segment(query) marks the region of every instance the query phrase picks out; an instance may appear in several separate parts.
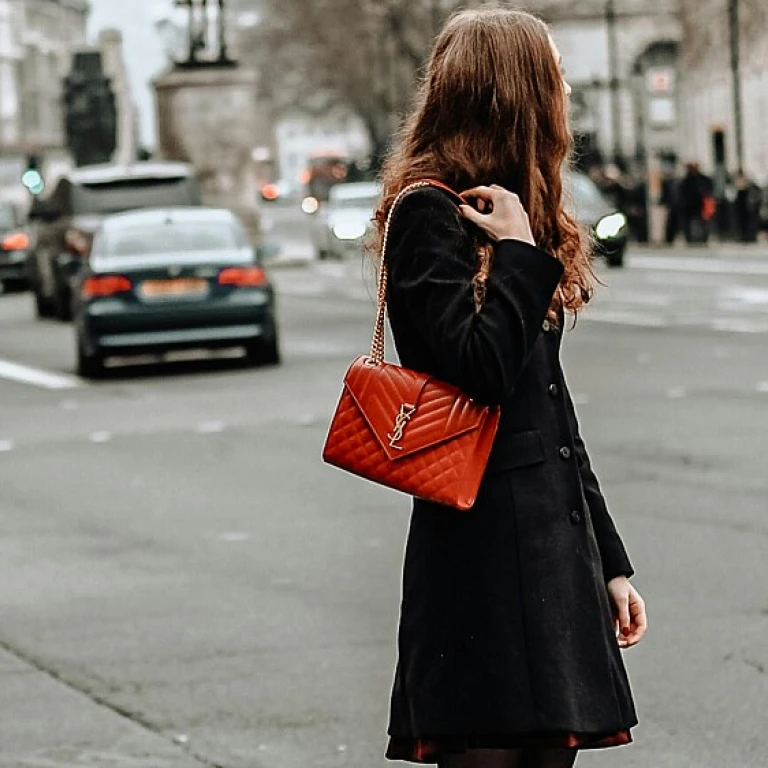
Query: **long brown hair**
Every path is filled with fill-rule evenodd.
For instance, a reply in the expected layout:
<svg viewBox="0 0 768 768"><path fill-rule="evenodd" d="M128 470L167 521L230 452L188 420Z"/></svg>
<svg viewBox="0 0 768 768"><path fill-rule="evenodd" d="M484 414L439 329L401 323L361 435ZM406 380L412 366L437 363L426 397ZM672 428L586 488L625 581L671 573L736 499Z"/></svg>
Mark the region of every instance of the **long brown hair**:
<svg viewBox="0 0 768 768"><path fill-rule="evenodd" d="M548 29L543 21L527 12L488 6L460 12L451 17L438 37L412 112L382 170L383 196L375 217L379 247L387 214L398 192L414 180L434 178L460 191L482 184L498 184L518 194L529 216L536 245L558 258L564 264L564 274L549 312L553 319L564 309L575 313L591 298L594 278L586 240L576 222L564 209L562 171L572 146L567 117L567 97L561 72L552 51ZM490 268L490 248L479 244L477 284L482 284Z"/></svg>

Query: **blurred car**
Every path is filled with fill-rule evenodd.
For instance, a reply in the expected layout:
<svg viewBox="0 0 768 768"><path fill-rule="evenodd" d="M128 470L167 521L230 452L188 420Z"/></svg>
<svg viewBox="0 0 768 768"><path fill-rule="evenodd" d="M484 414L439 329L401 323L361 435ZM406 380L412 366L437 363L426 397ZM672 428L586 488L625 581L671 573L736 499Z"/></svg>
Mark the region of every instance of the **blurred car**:
<svg viewBox="0 0 768 768"><path fill-rule="evenodd" d="M362 252L363 242L369 230L381 193L381 186L374 182L339 183L329 190L328 202L320 209L319 213L313 220L312 234L313 246L318 259L342 258L346 255L357 255Z"/></svg>
<svg viewBox="0 0 768 768"><path fill-rule="evenodd" d="M28 278L34 294L37 317L55 316L63 320L70 319L71 284L88 254L93 234L105 216L124 211L159 206L198 206L202 204L200 189L191 166L178 163L139 162L128 166L110 165L83 167L73 170L59 180L48 197L35 199L29 217L34 229L33 246L27 261Z"/></svg>
<svg viewBox="0 0 768 768"><path fill-rule="evenodd" d="M94 237L90 254L77 280L73 304L78 374L89 379L101 375L107 357L166 352L174 350L242 346L251 362L258 364L277 364L280 358L273 289L239 220L230 211L207 208L167 208L123 213L104 219Z"/></svg>
<svg viewBox="0 0 768 768"><path fill-rule="evenodd" d="M603 256L610 267L621 267L624 262L628 232L626 215L617 209L592 180L585 174L573 172L565 182L571 194L573 208L572 212L580 223L592 232L598 255Z"/></svg>
<svg viewBox="0 0 768 768"><path fill-rule="evenodd" d="M27 276L26 263L30 241L29 235L19 224L15 209L10 203L0 203L0 287L11 286L25 286L27 282Z"/></svg>

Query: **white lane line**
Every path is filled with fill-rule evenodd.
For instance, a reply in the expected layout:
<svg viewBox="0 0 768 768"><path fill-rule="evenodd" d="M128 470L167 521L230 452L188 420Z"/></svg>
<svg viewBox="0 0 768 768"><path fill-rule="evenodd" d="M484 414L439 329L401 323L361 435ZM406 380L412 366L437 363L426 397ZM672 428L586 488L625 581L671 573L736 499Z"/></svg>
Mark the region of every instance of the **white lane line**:
<svg viewBox="0 0 768 768"><path fill-rule="evenodd" d="M14 446L13 441L9 440L0 440L0 452L9 452L13 450Z"/></svg>
<svg viewBox="0 0 768 768"><path fill-rule="evenodd" d="M760 322L746 318L716 318L710 322L710 326L713 330L718 331L738 333L768 333L768 322Z"/></svg>
<svg viewBox="0 0 768 768"><path fill-rule="evenodd" d="M0 378L46 389L57 390L73 389L82 386L82 381L76 377L53 373L44 370L23 365L5 360L0 360Z"/></svg>
<svg viewBox="0 0 768 768"><path fill-rule="evenodd" d="M600 309L602 310L586 310L582 317L586 321L642 327L652 327L656 328L668 326L669 324L665 318L653 315L645 315L628 311Z"/></svg>
<svg viewBox="0 0 768 768"><path fill-rule="evenodd" d="M635 255L629 257L629 264L633 268L664 271L717 274L764 275L768 275L768 262L762 261L727 261L708 258L685 256L647 256Z"/></svg>
<svg viewBox="0 0 768 768"><path fill-rule="evenodd" d="M197 425L196 430L198 433L205 434L214 434L223 432L226 426L223 421L211 421L207 422L202 422Z"/></svg>

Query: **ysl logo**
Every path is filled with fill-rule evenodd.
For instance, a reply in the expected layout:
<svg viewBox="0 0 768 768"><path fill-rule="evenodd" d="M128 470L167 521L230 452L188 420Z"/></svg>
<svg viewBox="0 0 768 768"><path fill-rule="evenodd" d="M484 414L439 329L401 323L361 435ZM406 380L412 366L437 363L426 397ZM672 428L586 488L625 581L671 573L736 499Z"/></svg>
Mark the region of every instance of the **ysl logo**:
<svg viewBox="0 0 768 768"><path fill-rule="evenodd" d="M395 419L392 434L387 434L390 447L400 450L403 448L396 444L402 440L404 430L413 415L417 409L417 406L405 403L400 405L400 410Z"/></svg>

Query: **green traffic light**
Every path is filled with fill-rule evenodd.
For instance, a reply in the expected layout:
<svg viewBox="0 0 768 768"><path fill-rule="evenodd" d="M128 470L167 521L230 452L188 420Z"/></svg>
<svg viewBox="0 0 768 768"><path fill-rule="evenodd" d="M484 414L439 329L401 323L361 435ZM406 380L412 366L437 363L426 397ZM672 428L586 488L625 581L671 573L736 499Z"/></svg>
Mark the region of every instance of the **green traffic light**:
<svg viewBox="0 0 768 768"><path fill-rule="evenodd" d="M44 181L39 171L33 169L29 169L22 174L21 182L28 190L34 194L38 194L44 189L45 185Z"/></svg>
<svg viewBox="0 0 768 768"><path fill-rule="evenodd" d="M39 195L45 190L45 182L39 171L35 169L28 169L22 176L21 181L22 183L32 195Z"/></svg>

